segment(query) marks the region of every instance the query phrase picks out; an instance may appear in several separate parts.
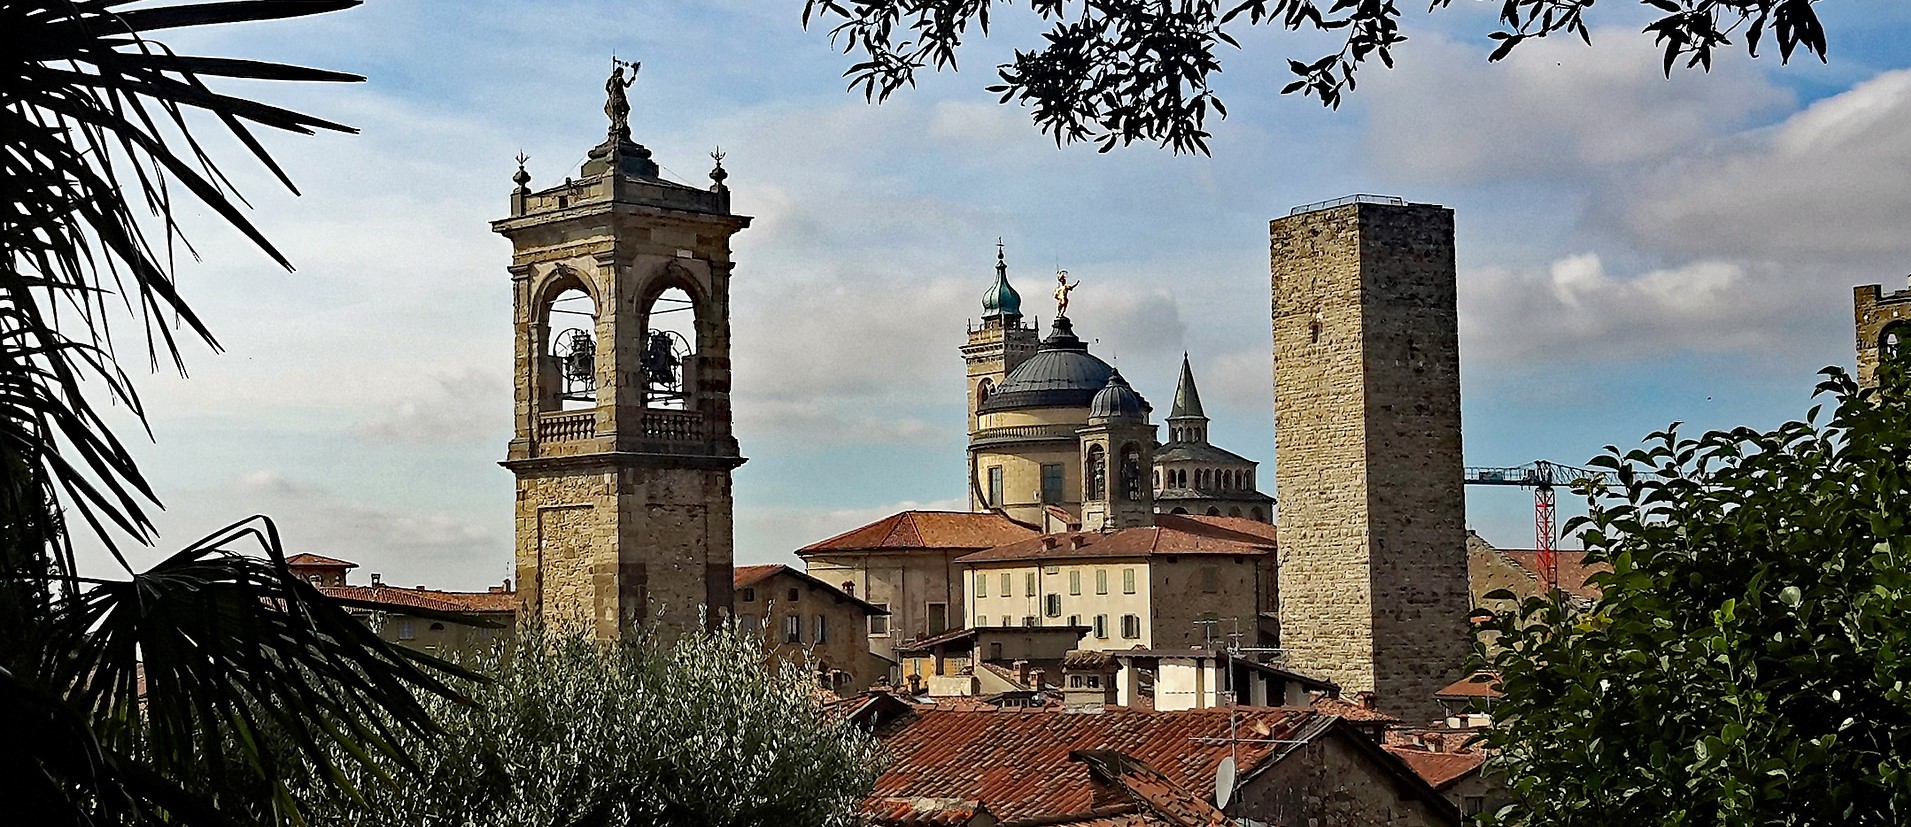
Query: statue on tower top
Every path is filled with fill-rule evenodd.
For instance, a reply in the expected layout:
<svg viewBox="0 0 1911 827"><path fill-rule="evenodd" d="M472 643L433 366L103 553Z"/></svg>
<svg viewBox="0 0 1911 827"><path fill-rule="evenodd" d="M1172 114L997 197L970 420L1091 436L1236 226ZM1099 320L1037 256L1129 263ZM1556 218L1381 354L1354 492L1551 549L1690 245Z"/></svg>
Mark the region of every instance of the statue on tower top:
<svg viewBox="0 0 1911 827"><path fill-rule="evenodd" d="M1068 270L1062 269L1057 272L1057 286L1054 292L1054 297L1057 303L1057 316L1065 318L1070 300L1070 293L1080 285L1079 280L1073 283L1068 282Z"/></svg>
<svg viewBox="0 0 1911 827"><path fill-rule="evenodd" d="M642 61L634 62L621 61L612 57L613 70L606 83L607 101L605 105L605 111L610 121L610 134L615 137L628 139L630 130L628 119L631 110L627 97L626 90L635 82ZM632 70L629 79L624 78L623 70L627 65Z"/></svg>

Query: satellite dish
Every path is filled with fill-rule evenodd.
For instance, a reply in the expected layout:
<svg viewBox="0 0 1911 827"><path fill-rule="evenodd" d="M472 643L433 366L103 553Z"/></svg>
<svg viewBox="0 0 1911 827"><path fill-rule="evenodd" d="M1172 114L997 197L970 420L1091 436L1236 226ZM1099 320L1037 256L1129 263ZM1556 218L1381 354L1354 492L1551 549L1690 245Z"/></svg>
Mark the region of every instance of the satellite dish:
<svg viewBox="0 0 1911 827"><path fill-rule="evenodd" d="M1236 765L1233 756L1228 756L1223 759L1217 768L1215 782L1215 792L1216 808L1225 809L1231 799L1236 779Z"/></svg>

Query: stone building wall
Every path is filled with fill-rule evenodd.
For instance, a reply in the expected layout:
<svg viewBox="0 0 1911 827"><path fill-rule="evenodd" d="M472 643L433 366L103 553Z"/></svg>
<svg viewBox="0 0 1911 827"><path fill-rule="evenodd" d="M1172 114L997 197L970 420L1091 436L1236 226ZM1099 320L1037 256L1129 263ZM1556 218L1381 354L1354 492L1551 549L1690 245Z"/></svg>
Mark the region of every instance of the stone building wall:
<svg viewBox="0 0 1911 827"><path fill-rule="evenodd" d="M845 681L827 687L840 693L849 694L862 691L890 673L888 662L872 656L867 639L867 613L861 606L830 589L821 588L809 580L784 572L759 581L736 595L734 605L740 623L759 626L773 655L786 662L803 665L825 676L841 671ZM796 617L797 641L788 640L786 622L789 617ZM822 640L818 640L817 618L824 618Z"/></svg>
<svg viewBox="0 0 1911 827"><path fill-rule="evenodd" d="M1347 692L1376 691L1382 707L1410 720L1438 718L1440 709L1431 694L1457 677L1466 653L1467 594L1460 426L1456 291L1452 212L1437 206L1352 203L1271 221L1277 476L1281 531L1279 581L1282 640L1290 667L1334 680Z"/></svg>
<svg viewBox="0 0 1911 827"><path fill-rule="evenodd" d="M1887 328L1892 327L1911 345L1911 288L1883 295L1881 286L1876 284L1854 287L1854 326L1856 337L1856 360L1860 385L1873 388L1877 382L1877 369L1882 353L1881 347Z"/></svg>
<svg viewBox="0 0 1911 827"><path fill-rule="evenodd" d="M1370 755L1363 755L1346 739L1359 736L1339 735L1316 738L1272 766L1246 780L1225 812L1271 825L1360 825L1364 827L1433 827L1457 823L1416 795L1407 794L1403 781L1382 769Z"/></svg>
<svg viewBox="0 0 1911 827"><path fill-rule="evenodd" d="M1150 558L1149 572L1152 592L1149 648L1167 649L1197 646L1219 648L1227 646L1238 632L1242 646L1255 646L1260 642L1257 634L1261 568L1258 564L1263 555L1159 554ZM1207 587L1207 573L1214 572L1213 590ZM1214 619L1211 635L1203 620Z"/></svg>

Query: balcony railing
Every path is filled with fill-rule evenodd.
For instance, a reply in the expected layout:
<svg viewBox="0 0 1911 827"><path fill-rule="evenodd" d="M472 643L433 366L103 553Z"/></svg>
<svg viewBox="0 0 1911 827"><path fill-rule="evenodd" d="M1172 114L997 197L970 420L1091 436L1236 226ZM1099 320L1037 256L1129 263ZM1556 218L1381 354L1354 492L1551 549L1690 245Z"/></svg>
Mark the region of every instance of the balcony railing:
<svg viewBox="0 0 1911 827"><path fill-rule="evenodd" d="M978 430L972 440L972 444L981 444L1075 439L1081 426L1068 424L1005 426Z"/></svg>
<svg viewBox="0 0 1911 827"><path fill-rule="evenodd" d="M643 440L677 442L699 442L705 439L703 418L700 412L676 410L644 409L641 423Z"/></svg>
<svg viewBox="0 0 1911 827"><path fill-rule="evenodd" d="M595 410L579 410L540 414L538 421L537 437L540 442L561 442L588 439L595 436Z"/></svg>

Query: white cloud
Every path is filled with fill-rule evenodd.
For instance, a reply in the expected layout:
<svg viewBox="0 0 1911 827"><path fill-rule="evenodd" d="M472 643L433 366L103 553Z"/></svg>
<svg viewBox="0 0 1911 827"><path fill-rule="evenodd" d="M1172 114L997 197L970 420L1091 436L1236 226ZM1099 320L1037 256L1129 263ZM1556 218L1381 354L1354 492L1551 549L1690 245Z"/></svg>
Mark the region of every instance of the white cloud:
<svg viewBox="0 0 1911 827"><path fill-rule="evenodd" d="M1822 261L1859 267L1900 266L1911 256L1911 231L1904 218L1911 213L1911 100L1911 69L1880 74L1842 93L1817 102L1774 127L1683 157L1641 177L1636 188L1608 193L1605 208L1623 228L1654 247L1676 255L1718 250L1750 259L1770 259L1794 265ZM1846 283L1876 279L1878 273L1855 272L1845 275Z"/></svg>
<svg viewBox="0 0 1911 827"><path fill-rule="evenodd" d="M1710 73L1675 72L1669 79L1660 72L1659 50L1635 32L1607 29L1594 32L1594 49L1565 37L1525 43L1502 63L1488 64L1482 47L1421 35L1399 49L1404 70L1373 74L1356 97L1368 109L1368 152L1385 168L1406 179L1467 184L1542 174L1580 176L1587 172L1661 158L1702 139L1725 132L1788 102L1790 96L1763 78L1757 68L1744 61L1724 61Z"/></svg>
<svg viewBox="0 0 1911 827"><path fill-rule="evenodd" d="M352 434L377 442L414 443L472 443L496 444L506 438L510 430L511 385L501 371L468 369L456 373L419 377L409 393L357 422L351 429Z"/></svg>

